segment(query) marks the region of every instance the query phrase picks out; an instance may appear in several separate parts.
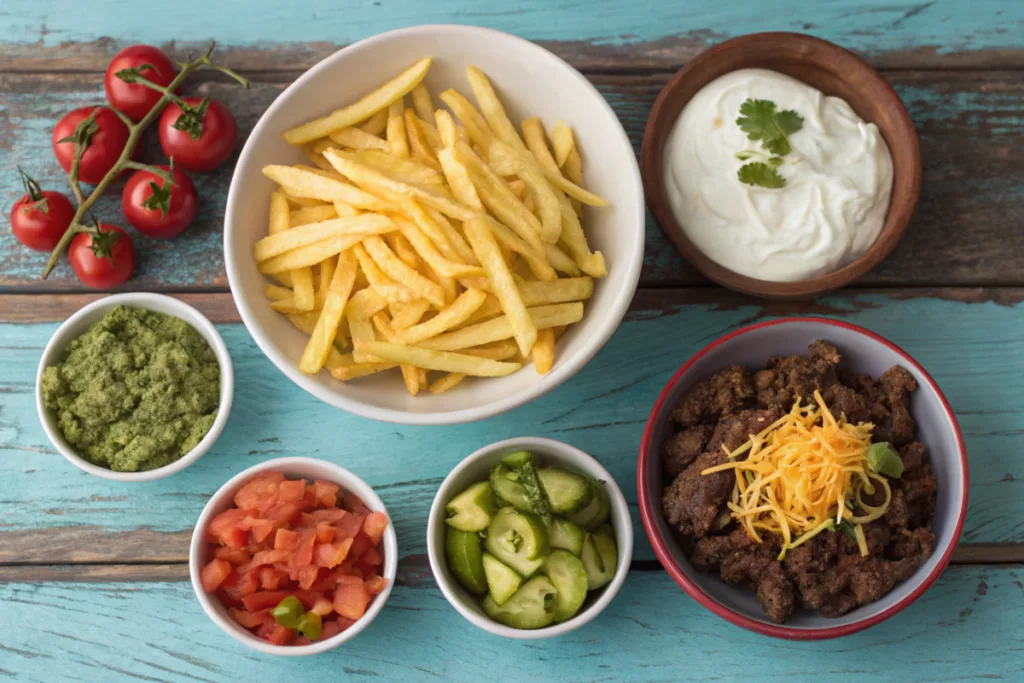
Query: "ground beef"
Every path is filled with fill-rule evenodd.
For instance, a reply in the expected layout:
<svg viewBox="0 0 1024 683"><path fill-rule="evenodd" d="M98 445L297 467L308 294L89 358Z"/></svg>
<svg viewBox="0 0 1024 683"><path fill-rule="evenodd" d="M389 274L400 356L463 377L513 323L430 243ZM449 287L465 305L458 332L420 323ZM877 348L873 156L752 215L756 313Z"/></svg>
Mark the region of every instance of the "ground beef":
<svg viewBox="0 0 1024 683"><path fill-rule="evenodd" d="M703 452L714 430L711 425L696 425L671 436L663 442L661 449L662 462L669 477L674 478Z"/></svg>
<svg viewBox="0 0 1024 683"><path fill-rule="evenodd" d="M718 573L724 581L745 586L755 591L768 618L781 624L798 606L833 618L884 596L899 582L909 577L932 553L935 537L928 528L936 503L936 482L928 464L924 446L915 439L916 425L910 412L910 396L918 385L907 370L896 365L877 379L844 371L835 345L819 340L811 345L807 356L774 357L751 377L743 368L731 367L697 384L680 400L669 419L683 428L662 443L662 462L672 484L665 489L662 502L665 518L679 533L682 546L697 571ZM782 562L777 560L781 542L771 533L759 544L728 518L726 504L735 478L730 471L701 476L700 471L728 461L722 447L733 450L788 411L797 397L808 400L817 389L833 414L844 414L849 421L874 423L873 441L888 441L898 448L906 470L901 478L888 480L893 494L886 515L862 526L869 555L862 558L857 542L839 531L823 532L799 547L789 550ZM864 495L865 502L877 506L885 499L881 487L872 495Z"/></svg>
<svg viewBox="0 0 1024 683"><path fill-rule="evenodd" d="M738 366L733 366L714 374L711 378L696 383L678 403L669 418L684 428L700 424L714 424L721 416L738 411L751 403L754 396L753 384L746 370Z"/></svg>

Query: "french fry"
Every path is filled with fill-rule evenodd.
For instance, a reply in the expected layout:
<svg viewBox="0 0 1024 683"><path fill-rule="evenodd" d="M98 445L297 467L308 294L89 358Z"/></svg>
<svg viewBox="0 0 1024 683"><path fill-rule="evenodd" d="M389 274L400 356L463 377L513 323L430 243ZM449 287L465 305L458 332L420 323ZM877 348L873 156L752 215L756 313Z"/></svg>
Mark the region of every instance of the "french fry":
<svg viewBox="0 0 1024 683"><path fill-rule="evenodd" d="M367 353L392 361L416 366L424 369L458 373L475 376L504 376L516 371L522 366L518 363L501 362L458 353L431 350L417 347L401 346L384 342L374 341L365 343L364 347Z"/></svg>
<svg viewBox="0 0 1024 683"><path fill-rule="evenodd" d="M424 85L420 82L411 92L411 97L416 115L425 121L432 121L434 109L430 94Z"/></svg>
<svg viewBox="0 0 1024 683"><path fill-rule="evenodd" d="M330 289L330 284L334 276L337 260L335 257L329 257L323 261L319 265L318 283L315 295L314 308L318 309L322 309L328 293Z"/></svg>
<svg viewBox="0 0 1024 683"><path fill-rule="evenodd" d="M308 311L313 309L315 300L313 285L312 272L309 266L290 269L294 293L293 297L294 305L299 311Z"/></svg>
<svg viewBox="0 0 1024 683"><path fill-rule="evenodd" d="M501 222L514 231L534 249L538 252L543 252L544 244L540 237L541 223L522 203L503 180L472 151L465 145L459 142L454 149L456 158L466 169L483 203Z"/></svg>
<svg viewBox="0 0 1024 683"><path fill-rule="evenodd" d="M271 196L269 212L269 224L268 231L271 235L287 231L290 227L290 216L287 198L285 194L281 192L273 192Z"/></svg>
<svg viewBox="0 0 1024 683"><path fill-rule="evenodd" d="M368 319L358 318L351 315L345 317L347 317L352 335L353 353L353 357L356 362L363 363L376 363L385 362L384 360L369 352L366 345L376 340L373 323Z"/></svg>
<svg viewBox="0 0 1024 683"><path fill-rule="evenodd" d="M382 310L376 313L370 318L379 336L390 342L394 342L394 332L392 328L390 320L386 312Z"/></svg>
<svg viewBox="0 0 1024 683"><path fill-rule="evenodd" d="M485 345L463 349L461 352L470 355L493 360L505 360L518 354L518 346L510 339L504 340Z"/></svg>
<svg viewBox="0 0 1024 683"><path fill-rule="evenodd" d="M423 119L417 116L417 119L421 134L428 145L435 153L444 147L440 135L429 118Z"/></svg>
<svg viewBox="0 0 1024 683"><path fill-rule="evenodd" d="M554 157L559 167L564 166L571 152L575 148L574 136L571 128L563 121L558 121L552 129L551 134L552 145L554 150Z"/></svg>
<svg viewBox="0 0 1024 683"><path fill-rule="evenodd" d="M539 331L537 341L533 348L531 353L537 374L543 375L550 371L554 361L554 342L555 342L553 330L551 328Z"/></svg>
<svg viewBox="0 0 1024 683"><path fill-rule="evenodd" d="M317 199L298 195L297 191L293 188L283 187L281 189L287 197L288 203L298 208L312 207L321 205L324 203ZM323 163L327 163L325 159Z"/></svg>
<svg viewBox="0 0 1024 683"><path fill-rule="evenodd" d="M504 314L500 303L495 295L488 293L484 302L465 323L464 326L481 322Z"/></svg>
<svg viewBox="0 0 1024 683"><path fill-rule="evenodd" d="M443 147L448 148L455 146L457 138L457 130L453 119L450 113L442 109L438 109L434 114L434 120L440 136Z"/></svg>
<svg viewBox="0 0 1024 683"><path fill-rule="evenodd" d="M273 275L286 271L318 264L328 257L336 255L357 244L367 235L361 234L337 236L294 249L270 258L257 264L259 271L264 274Z"/></svg>
<svg viewBox="0 0 1024 683"><path fill-rule="evenodd" d="M438 160L452 194L454 198L472 209L483 212L484 207L466 170L456 158L453 149L446 147L438 152Z"/></svg>
<svg viewBox="0 0 1024 683"><path fill-rule="evenodd" d="M440 275L453 278L479 276L484 275L484 270L478 266L472 266L453 262L445 258L434 245L416 225L409 221L398 217L397 222L404 236L418 255L424 261L435 271Z"/></svg>
<svg viewBox="0 0 1024 683"><path fill-rule="evenodd" d="M545 244L545 251L547 260L551 267L558 271L574 277L580 276L581 272L579 268L573 260L563 251L557 245L549 244Z"/></svg>
<svg viewBox="0 0 1024 683"><path fill-rule="evenodd" d="M386 235L385 240L389 246L402 261L409 267L416 270L422 267L422 261L417 253L413 248L409 241L402 233L394 232Z"/></svg>
<svg viewBox="0 0 1024 683"><path fill-rule="evenodd" d="M521 353L525 356L529 354L537 336L537 330L530 317L504 260L497 242L486 220L481 217L467 222L464 226L467 237L491 284L491 289L500 302L507 318L512 326Z"/></svg>
<svg viewBox="0 0 1024 683"><path fill-rule="evenodd" d="M359 215L360 211L345 203L340 201L335 201L333 205L337 216L342 217Z"/></svg>
<svg viewBox="0 0 1024 683"><path fill-rule="evenodd" d="M361 186L413 197L427 205L434 207L443 213L459 220L465 221L475 216L477 212L456 201L437 192L405 183L391 178L369 167L347 158L333 150L326 150L325 157L339 172Z"/></svg>
<svg viewBox="0 0 1024 683"><path fill-rule="evenodd" d="M362 271L371 286L384 300L384 304L399 302L408 302L418 298L413 292L403 285L395 282L383 271L366 250L364 244L354 245L354 251Z"/></svg>
<svg viewBox="0 0 1024 683"><path fill-rule="evenodd" d="M357 263L351 251L345 251L339 257L337 266L330 281L324 301L324 305L316 326L305 348L299 363L299 369L308 374L315 374L322 368L333 345L345 307L351 293L355 278Z"/></svg>
<svg viewBox="0 0 1024 683"><path fill-rule="evenodd" d="M432 59L427 57L416 62L394 78L351 105L337 110L325 117L319 118L285 132L284 139L291 144L301 144L324 137L336 130L353 125L368 118L411 92L423 79L431 65Z"/></svg>
<svg viewBox="0 0 1024 683"><path fill-rule="evenodd" d="M564 278L552 281L540 281L522 282L518 284L520 294L526 306L534 306L575 301L583 301L589 299L593 293L593 279L589 277L579 277L577 278Z"/></svg>
<svg viewBox="0 0 1024 683"><path fill-rule="evenodd" d="M351 127L346 127L330 133L329 139L344 147L356 149L372 149L389 150L388 142L382 138L368 133L359 128ZM318 150L321 153L331 147Z"/></svg>
<svg viewBox="0 0 1024 683"><path fill-rule="evenodd" d="M429 392L433 394L441 394L453 388L461 382L467 375L460 373L448 373L436 380L428 386Z"/></svg>
<svg viewBox="0 0 1024 683"><path fill-rule="evenodd" d="M407 289L415 294L416 298L423 298L429 301L438 308L443 308L445 304L445 297L443 289L437 283L432 282L416 271L403 264L379 236L369 236L363 240L362 245L373 260L388 277L399 283Z"/></svg>
<svg viewBox="0 0 1024 683"><path fill-rule="evenodd" d="M439 211L430 207L420 207L420 213L426 213L426 220L422 220L418 212L414 214L417 224L434 243L445 257L452 261L466 263L470 265L478 265L478 261L465 239L448 218ZM431 225L436 225L438 230L427 231Z"/></svg>
<svg viewBox="0 0 1024 683"><path fill-rule="evenodd" d="M486 294L479 290L472 289L464 292L449 306L443 309L435 316L429 320L412 326L406 329L393 331L393 343L407 345L413 345L440 334L465 322L480 306L484 302Z"/></svg>
<svg viewBox="0 0 1024 683"><path fill-rule="evenodd" d="M404 118L404 104L401 97L389 106L386 137L388 144L388 152L396 157L405 158L410 157L409 147Z"/></svg>
<svg viewBox="0 0 1024 683"><path fill-rule="evenodd" d="M383 108L374 114L365 121L359 125L360 130L375 136L379 136L386 132L388 117L388 113L387 108Z"/></svg>
<svg viewBox="0 0 1024 683"><path fill-rule="evenodd" d="M468 80L476 98L483 116L496 137L520 153L527 154L527 149L509 119L489 80L481 70L474 66L469 66L466 71ZM490 147L482 145L486 150Z"/></svg>
<svg viewBox="0 0 1024 683"><path fill-rule="evenodd" d="M375 290L371 288L366 288L355 292L352 296L346 308L347 310L345 317L348 321L353 318L368 319L377 312L385 308L388 304L387 300L383 297Z"/></svg>
<svg viewBox="0 0 1024 683"><path fill-rule="evenodd" d="M441 169L433 149L426 140L423 131L420 120L412 109L406 109L404 113L405 125L410 151L410 156L426 166L440 171Z"/></svg>
<svg viewBox="0 0 1024 683"><path fill-rule="evenodd" d="M392 317L392 328L397 331L405 330L417 324L421 319L431 308L431 304L422 298L405 304L398 304L397 310Z"/></svg>
<svg viewBox="0 0 1024 683"><path fill-rule="evenodd" d="M542 280L554 280L558 277L554 269L548 264L545 251L538 251L528 244L499 222L488 217L488 224L501 246L521 255L537 279Z"/></svg>
<svg viewBox="0 0 1024 683"><path fill-rule="evenodd" d="M293 296L293 291L289 288L268 283L264 287L264 294L272 301L277 301L289 299Z"/></svg>
<svg viewBox="0 0 1024 683"><path fill-rule="evenodd" d="M607 267L603 254L599 251L591 251L578 216L568 198L563 194L559 199L559 208L561 220L561 238L569 249L573 259L582 271L593 277L601 278L607 275Z"/></svg>
<svg viewBox="0 0 1024 683"><path fill-rule="evenodd" d="M420 376L419 371L415 366L407 364L401 364L400 367L404 382L408 392L413 396L416 396L420 387Z"/></svg>
<svg viewBox="0 0 1024 683"><path fill-rule="evenodd" d="M544 242L553 244L558 241L562 233L562 219L558 200L543 174L535 164L532 154L524 149L525 154L521 153L502 141L495 140L487 152L492 166L497 169L500 165L518 176L532 191L531 195L537 203L537 212L541 221L541 237Z"/></svg>
<svg viewBox="0 0 1024 683"><path fill-rule="evenodd" d="M461 122L472 141L486 150L494 136L487 122L477 109L463 96L452 88L441 93L440 97L453 113Z"/></svg>
<svg viewBox="0 0 1024 683"><path fill-rule="evenodd" d="M400 157L378 150L362 150L350 155L343 155L402 182L431 189L443 194L447 191L444 186L446 181L444 175L436 170L424 165L413 159Z"/></svg>
<svg viewBox="0 0 1024 683"><path fill-rule="evenodd" d="M330 370L332 377L341 381L346 381L366 376L397 367L396 363L385 362L381 363L360 363L356 362L352 353L347 354L339 354L338 361Z"/></svg>
<svg viewBox="0 0 1024 683"><path fill-rule="evenodd" d="M512 338L514 334L512 326L505 314L496 318L437 336L420 343L418 347L437 350L459 350ZM583 303L573 302L546 306L527 308L534 325L538 330L561 325L569 325L582 319L583 311Z"/></svg>
<svg viewBox="0 0 1024 683"><path fill-rule="evenodd" d="M305 169L276 165L270 165L263 168L264 175L282 185L288 193L329 203L340 201L351 206L372 211L386 211L394 209L390 205L378 198L352 185Z"/></svg>
<svg viewBox="0 0 1024 683"><path fill-rule="evenodd" d="M317 206L301 208L290 212L289 221L290 228L295 228L304 225L332 219L339 215L335 206L329 205L319 205Z"/></svg>
<svg viewBox="0 0 1024 683"><path fill-rule="evenodd" d="M582 164L580 156L578 152L574 147L570 152L565 164L560 167L565 177L577 185L583 186ZM570 198L578 216L583 216L582 203L578 200L574 198Z"/></svg>
<svg viewBox="0 0 1024 683"><path fill-rule="evenodd" d="M309 223L281 232L269 235L257 241L253 249L254 258L258 261L263 261L288 251L333 238L345 236L379 234L399 229L393 220L386 216L375 214L361 214L356 216L330 219L314 223Z"/></svg>

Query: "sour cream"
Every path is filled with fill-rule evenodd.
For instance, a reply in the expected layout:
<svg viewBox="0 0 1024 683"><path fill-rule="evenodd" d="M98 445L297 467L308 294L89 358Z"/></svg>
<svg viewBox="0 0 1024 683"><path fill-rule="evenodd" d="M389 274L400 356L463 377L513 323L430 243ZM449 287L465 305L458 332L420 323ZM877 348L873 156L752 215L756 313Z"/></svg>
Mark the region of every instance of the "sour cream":
<svg viewBox="0 0 1024 683"><path fill-rule="evenodd" d="M684 108L669 136L665 151L666 187L672 210L690 240L709 258L734 272L769 281L799 281L827 273L861 256L879 236L887 212L894 172L890 152L876 125L862 120L843 99L829 96L789 76L763 69L742 69L717 78L698 92ZM795 110L803 119L802 128L788 137L792 150L776 169L787 181L782 188L772 189L740 183L737 172L744 163L766 159L769 155L760 142L750 140L736 123L741 106L749 98L773 101L779 110ZM740 160L737 153L756 152L754 158Z"/></svg>

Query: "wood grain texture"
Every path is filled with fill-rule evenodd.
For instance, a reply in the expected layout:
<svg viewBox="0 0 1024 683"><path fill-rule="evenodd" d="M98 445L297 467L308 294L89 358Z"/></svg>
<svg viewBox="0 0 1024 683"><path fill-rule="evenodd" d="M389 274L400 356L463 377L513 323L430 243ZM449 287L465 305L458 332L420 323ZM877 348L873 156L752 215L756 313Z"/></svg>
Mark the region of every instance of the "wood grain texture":
<svg viewBox="0 0 1024 683"><path fill-rule="evenodd" d="M159 22L125 12L117 0L92 0L89 13L48 12L33 0L6 0L0 34L10 70L103 70L116 49L135 42L163 44L181 55L206 47L205 38L216 38L226 49L229 65L254 69L306 68L344 45L388 29L425 23L463 23L497 28L537 41L583 69L674 69L710 44L745 33L777 30L807 32L865 54L885 66L907 68L1024 66L1019 38L1024 14L1019 2L843 0L824 3L784 0L768 3L648 2L638 6L606 0L581 4L573 0L522 0L513 6L464 0L425 4L410 0L308 4L267 2L182 0L164 9Z"/></svg>
<svg viewBox="0 0 1024 683"><path fill-rule="evenodd" d="M797 644L758 636L728 624L685 596L664 572L632 572L617 597L596 620L569 635L540 641L513 641L486 634L458 615L430 581L416 586L398 584L377 619L354 642L320 656L301 658L267 657L234 642L204 615L188 583L53 583L0 585L8 625L0 649L0 674L25 682L78 681L215 682L237 680L244 674L252 680L343 679L480 681L492 679L497 670L503 681L675 681L750 680L753 663L758 681L847 680L1019 680L1024 674L1024 632L1018 627L1024 616L1024 574L1020 567L951 567L913 606L870 630L836 641Z"/></svg>
<svg viewBox="0 0 1024 683"><path fill-rule="evenodd" d="M290 454L325 458L351 468L379 492L395 521L402 555L423 554L426 515L439 483L465 455L495 440L528 434L562 439L596 456L610 471L633 505L637 560L654 558L636 514L635 457L651 402L678 366L705 344L737 326L785 312L776 304L766 307L740 303L734 298L700 302L688 291L662 290L641 292L626 320L596 358L562 387L528 405L485 422L440 429L384 424L361 419L324 405L284 379L238 323L219 326L235 363L236 389L232 413L222 436L208 454L176 476L145 484L127 485L103 481L75 469L53 450L39 425L32 399L36 364L55 324L0 324L0 436L0 482L18 482L0 488L0 562L182 561L190 530L208 496L232 475L259 461ZM851 292L818 300L812 312L838 317L865 326L895 341L920 361L943 388L964 429L972 470L971 503L963 543L1024 543L1024 462L1019 455L1024 416L1018 382L1006 380L1024 373L1024 306L993 302L976 303Z"/></svg>
<svg viewBox="0 0 1024 683"><path fill-rule="evenodd" d="M1024 220L1024 150L1024 72L886 72L909 110L920 135L925 176L919 209L900 245L882 264L856 282L855 286L1024 285L1024 232L1006 229ZM50 132L63 111L103 99L99 80L94 74L0 74L0 169L23 165L46 185L64 189L66 182L50 151ZM224 290L227 286L223 265L222 232L224 202L234 158L214 173L194 176L201 199L198 221L172 243L134 234L138 257L136 274L126 287L141 290ZM649 108L670 74L626 75L599 74L590 76L618 114L638 151ZM22 248L6 231L0 233L0 291L68 291L80 286L64 261L45 283L37 279L46 257ZM243 138L270 102L299 72L255 75L265 78L247 92L214 76L193 82L192 91L223 99L237 116ZM684 262L648 215L642 286L658 287L709 284ZM96 210L100 218L123 224L119 203L121 184L117 184ZM9 206L21 193L15 173L0 176L0 205ZM154 136L145 139L145 158L160 159Z"/></svg>

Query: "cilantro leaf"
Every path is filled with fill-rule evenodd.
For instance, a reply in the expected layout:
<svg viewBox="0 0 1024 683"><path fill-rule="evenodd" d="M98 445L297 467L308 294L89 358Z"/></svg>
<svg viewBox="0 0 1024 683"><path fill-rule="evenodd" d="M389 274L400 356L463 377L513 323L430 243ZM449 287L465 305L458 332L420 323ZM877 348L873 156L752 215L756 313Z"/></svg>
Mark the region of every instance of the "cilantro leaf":
<svg viewBox="0 0 1024 683"><path fill-rule="evenodd" d="M769 100L746 99L740 107L740 115L735 122L747 135L748 139L761 142L773 155L784 156L791 152L788 136L802 128L803 118L793 110L777 111L777 105Z"/></svg>
<svg viewBox="0 0 1024 683"><path fill-rule="evenodd" d="M767 164L762 162L751 162L743 165L738 171L738 178L742 183L753 186L758 186L772 189L776 189L784 187L786 182L784 177L779 174L776 170Z"/></svg>

